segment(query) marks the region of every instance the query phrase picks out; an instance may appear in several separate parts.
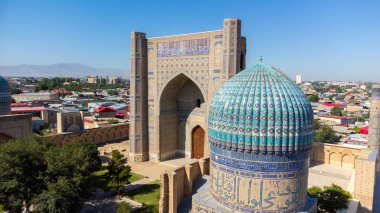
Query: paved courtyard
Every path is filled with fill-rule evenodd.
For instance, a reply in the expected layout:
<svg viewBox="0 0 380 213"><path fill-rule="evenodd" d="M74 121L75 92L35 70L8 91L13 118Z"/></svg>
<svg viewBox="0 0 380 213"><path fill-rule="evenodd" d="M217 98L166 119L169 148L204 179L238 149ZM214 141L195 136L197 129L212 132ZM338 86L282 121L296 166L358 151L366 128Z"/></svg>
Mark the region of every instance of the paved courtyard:
<svg viewBox="0 0 380 213"><path fill-rule="evenodd" d="M145 176L153 180L160 180L160 174L178 167L191 163L195 161L194 159L178 158L169 160L158 163L149 161L147 162L136 163L132 162L128 162L132 169L132 172ZM117 143L111 143L101 146L97 147L103 164L110 160L110 155L113 150L118 150L126 157L128 157L129 149L129 141L124 141Z"/></svg>
<svg viewBox="0 0 380 213"><path fill-rule="evenodd" d="M354 188L354 186L355 170L351 168L346 168L334 165L322 164L314 164L312 163L310 169L309 167L308 187L315 186L328 186L334 183L351 192L353 192Z"/></svg>
<svg viewBox="0 0 380 213"><path fill-rule="evenodd" d="M101 146L98 147L98 152L99 150L100 155L107 155L111 153L113 149L114 150L118 150L126 157L128 156L129 150L129 140L124 140L126 141L123 141L115 143L111 143L105 144Z"/></svg>

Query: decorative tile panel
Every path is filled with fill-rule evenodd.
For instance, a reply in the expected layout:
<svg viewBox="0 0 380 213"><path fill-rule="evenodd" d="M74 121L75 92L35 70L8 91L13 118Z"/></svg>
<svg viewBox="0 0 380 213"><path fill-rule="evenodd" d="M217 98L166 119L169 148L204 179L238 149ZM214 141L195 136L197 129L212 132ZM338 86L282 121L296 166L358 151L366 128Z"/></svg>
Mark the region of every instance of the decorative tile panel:
<svg viewBox="0 0 380 213"><path fill-rule="evenodd" d="M208 88L209 68L209 56L202 56L204 57L198 56L200 57L187 57L173 58L161 59L157 60L157 67L158 71L157 80L158 91L161 92L170 80L174 77L181 73L185 73L197 82L194 82L199 85L201 90L206 94ZM203 97L206 99L208 97Z"/></svg>
<svg viewBox="0 0 380 213"><path fill-rule="evenodd" d="M157 57L159 58L164 57L185 56L204 55L208 55L210 50L210 39L208 38L201 38L203 39L188 40L180 41L162 42L158 43L157 50Z"/></svg>

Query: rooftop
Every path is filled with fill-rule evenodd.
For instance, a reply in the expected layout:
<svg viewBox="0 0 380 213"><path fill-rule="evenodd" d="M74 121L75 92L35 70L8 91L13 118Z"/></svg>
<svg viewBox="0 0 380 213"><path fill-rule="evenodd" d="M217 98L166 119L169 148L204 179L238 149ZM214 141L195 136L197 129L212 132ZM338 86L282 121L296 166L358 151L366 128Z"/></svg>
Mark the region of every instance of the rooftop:
<svg viewBox="0 0 380 213"><path fill-rule="evenodd" d="M26 95L33 96L46 95L50 95L53 93L49 92L39 92L31 93L33 92L30 92L26 93L21 93L16 95Z"/></svg>
<svg viewBox="0 0 380 213"><path fill-rule="evenodd" d="M44 107L12 107L11 110L11 112L24 112L39 111L44 111L48 110Z"/></svg>
<svg viewBox="0 0 380 213"><path fill-rule="evenodd" d="M341 116L331 115L327 115L321 114L323 115L319 115L319 117L326 118L341 119L356 119L354 117L346 116Z"/></svg>

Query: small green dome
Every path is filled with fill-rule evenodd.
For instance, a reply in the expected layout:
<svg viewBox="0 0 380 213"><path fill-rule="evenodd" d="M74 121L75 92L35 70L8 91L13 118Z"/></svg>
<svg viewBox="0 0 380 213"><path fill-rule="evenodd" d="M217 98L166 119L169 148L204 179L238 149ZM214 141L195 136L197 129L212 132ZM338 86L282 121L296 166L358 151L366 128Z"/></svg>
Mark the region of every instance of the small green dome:
<svg viewBox="0 0 380 213"><path fill-rule="evenodd" d="M259 63L253 67L245 70L239 73L226 82L217 92L214 97L210 108L209 117L209 140L212 150L214 148L256 154L288 154L304 152L311 149L311 145L313 126L313 113L311 105L307 98L298 86L284 74L278 70L263 63Z"/></svg>
<svg viewBox="0 0 380 213"><path fill-rule="evenodd" d="M0 77L0 115L3 114L9 114L11 110L10 106L11 104L12 99L11 96L11 92L9 84L7 80L1 76Z"/></svg>

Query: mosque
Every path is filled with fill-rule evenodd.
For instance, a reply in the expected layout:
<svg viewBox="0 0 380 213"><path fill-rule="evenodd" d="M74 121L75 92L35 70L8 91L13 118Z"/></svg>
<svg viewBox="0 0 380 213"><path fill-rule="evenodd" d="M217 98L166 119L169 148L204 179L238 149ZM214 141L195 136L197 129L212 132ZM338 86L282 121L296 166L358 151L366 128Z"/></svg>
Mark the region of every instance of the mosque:
<svg viewBox="0 0 380 213"><path fill-rule="evenodd" d="M316 212L316 200L307 196L309 161L312 148L313 114L310 103L298 86L282 72L262 61L250 68L245 69L246 39L241 34L241 21L237 19L225 19L221 30L189 34L150 38L146 38L145 33L133 32L131 36L131 80L130 117L130 148L129 159L136 162L149 161L158 162L176 157L200 159L196 162L160 175L160 212L176 212L181 200L186 195L192 198L191 206L192 212L210 213L245 212ZM375 85L371 99L370 140L369 154L354 160L355 171L354 196L369 213L377 204L374 189L380 185L375 183L379 177L378 150L380 146L380 85ZM8 82L0 76L0 141L26 136L31 133L31 116L27 114L11 114L11 92ZM328 147L321 153L327 155L323 159L329 160L333 153L342 152L355 156L348 147ZM202 181L202 185L197 185L196 179Z"/></svg>
<svg viewBox="0 0 380 213"><path fill-rule="evenodd" d="M360 202L362 212L370 212L374 203L374 189L380 168L377 159L380 140L379 122L380 103L376 97L380 94L376 88L372 101L375 107L371 107L372 143L368 149L356 150L346 147L312 143L313 123L313 111L310 103L298 86L282 72L262 61L250 68L246 69L246 38L241 35L241 20L232 18L224 19L222 30L218 30L196 33L149 38L142 32L131 32L131 48L130 144L129 160L137 162L148 161L159 162L174 158L199 159L195 162L187 164L161 174L160 212L187 212L188 208L193 212L211 213L238 212L316 212L317 200L307 196L310 156L323 164L331 164L333 156L341 156L340 160L349 159L349 163L355 170L354 195ZM187 211L181 211L183 205L190 198L191 205L186 207ZM342 167L347 164L339 163Z"/></svg>
<svg viewBox="0 0 380 213"><path fill-rule="evenodd" d="M193 195L192 212L315 212L316 201L307 197L308 170L313 128L313 113L311 105L305 95L293 81L280 71L262 62L249 69L245 69L245 37L241 36L241 21L237 19L225 19L222 30L154 38L146 38L145 33L132 32L131 43L130 156L131 161L144 161L149 160L158 162L175 157L196 158L210 157L210 173L205 184Z"/></svg>

